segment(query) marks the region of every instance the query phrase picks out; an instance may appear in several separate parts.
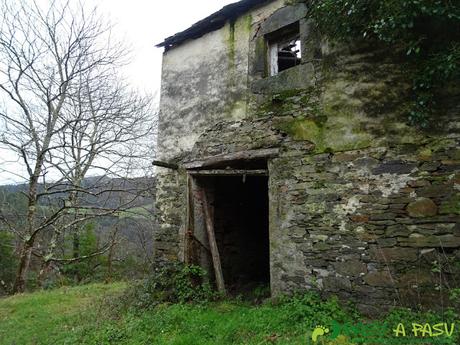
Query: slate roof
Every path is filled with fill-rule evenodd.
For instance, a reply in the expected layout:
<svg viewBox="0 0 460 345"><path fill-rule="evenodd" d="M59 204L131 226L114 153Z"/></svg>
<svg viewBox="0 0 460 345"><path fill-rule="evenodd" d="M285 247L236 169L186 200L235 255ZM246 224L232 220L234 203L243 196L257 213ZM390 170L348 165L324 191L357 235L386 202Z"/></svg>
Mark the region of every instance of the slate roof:
<svg viewBox="0 0 460 345"><path fill-rule="evenodd" d="M156 47L165 47L165 50L168 50L179 45L189 39L195 39L200 37L207 33L217 30L224 26L227 21L235 19L257 5L264 4L273 0L243 0L227 5L220 10L201 20L194 24L189 28L185 30L167 38L162 42L156 45Z"/></svg>

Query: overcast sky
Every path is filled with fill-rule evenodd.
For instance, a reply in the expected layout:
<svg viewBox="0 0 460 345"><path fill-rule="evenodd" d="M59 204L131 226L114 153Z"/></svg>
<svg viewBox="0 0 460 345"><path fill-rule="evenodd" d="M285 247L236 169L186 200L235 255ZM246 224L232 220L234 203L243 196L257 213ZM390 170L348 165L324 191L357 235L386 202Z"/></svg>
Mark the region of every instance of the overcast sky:
<svg viewBox="0 0 460 345"><path fill-rule="evenodd" d="M152 0L86 0L85 2L91 9L95 4L101 13L114 25L113 33L131 47L131 63L125 67L122 72L129 82L141 91L158 96L161 82L161 61L163 48L156 48L155 45L161 42L167 37L186 29L193 24L235 0L168 0L164 1ZM1 170L2 160L11 160L15 158L9 152L0 149L0 184L23 182L18 177L11 174L6 171L19 171L24 169L18 163L9 163L8 166L2 165L6 170Z"/></svg>
<svg viewBox="0 0 460 345"><path fill-rule="evenodd" d="M93 0L99 7L101 11L109 14L112 22L116 24L115 32L125 38L127 43L133 47L133 63L126 68L127 77L142 90L153 92L159 91L161 75L161 62L162 48L155 48L155 44L162 42L165 38L183 30L229 3L235 2L235 0L168 0L164 1L152 0Z"/></svg>

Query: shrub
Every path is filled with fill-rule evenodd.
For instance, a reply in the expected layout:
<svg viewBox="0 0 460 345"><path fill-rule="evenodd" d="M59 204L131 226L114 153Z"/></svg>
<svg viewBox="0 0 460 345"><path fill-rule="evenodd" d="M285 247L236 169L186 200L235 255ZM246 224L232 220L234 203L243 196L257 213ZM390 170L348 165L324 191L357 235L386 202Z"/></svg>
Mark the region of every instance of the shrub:
<svg viewBox="0 0 460 345"><path fill-rule="evenodd" d="M359 318L359 314L353 307L344 305L340 303L337 297L333 296L327 299L323 299L320 295L314 292L306 292L308 293L297 294L293 296L288 296L280 297L277 303L281 303L281 308L289 312L289 317L291 321L296 322L300 321L305 323L309 327L313 327L319 324L329 325L334 321L339 323L357 321Z"/></svg>
<svg viewBox="0 0 460 345"><path fill-rule="evenodd" d="M166 303L189 303L187 302L201 303L208 302L216 299L218 295L212 288L208 280L207 274L205 270L198 266L176 263L155 269L149 277L139 282L133 283L119 299L118 301L114 301L119 307L131 309L150 309L159 304Z"/></svg>

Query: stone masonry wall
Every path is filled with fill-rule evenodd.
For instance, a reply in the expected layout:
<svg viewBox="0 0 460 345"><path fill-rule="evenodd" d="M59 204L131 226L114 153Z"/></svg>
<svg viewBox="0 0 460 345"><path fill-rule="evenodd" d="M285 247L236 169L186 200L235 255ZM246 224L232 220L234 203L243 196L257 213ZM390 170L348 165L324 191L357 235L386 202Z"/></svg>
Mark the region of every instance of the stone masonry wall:
<svg viewBox="0 0 460 345"><path fill-rule="evenodd" d="M272 220L276 223L271 227L272 257L272 287L274 292L302 289L307 287L338 294L345 299L357 301L366 312L375 312L370 305L382 307L394 305L427 306L448 304L448 299L442 292L447 287L456 287L460 276L459 174L458 169L458 141L450 141L427 156L412 146L402 146L391 148L372 148L342 152L307 155L301 152L272 160L270 167L270 186L272 201Z"/></svg>
<svg viewBox="0 0 460 345"><path fill-rule="evenodd" d="M172 75L180 60L177 56L165 60L162 100L162 157L180 163L224 153L263 148L279 147L280 155L268 161L269 179L271 289L273 294L312 289L355 301L364 312L373 313L392 305L427 306L448 305L446 290L460 284L460 93L455 84L439 96L437 112L429 128L422 130L407 124L407 111L411 85L405 78L398 56L372 47L332 47L317 37L307 20L301 22L304 49L310 48L301 65L282 72L276 77L265 77L260 69L260 41L265 29L299 14L299 8L288 11L277 1L249 15L252 24L240 38L248 40L237 44L236 56L246 56L247 79L238 86L240 97L226 98L228 88L217 88L215 96L244 106L238 114L221 109L196 90L191 93L190 106L184 98L186 93ZM160 169L157 199L161 228L156 235L157 257L164 260L180 259L186 212L186 171L182 168L177 171ZM210 79L222 80L228 77L225 70L208 71ZM167 53L187 56L187 44ZM194 44L205 44L207 38L199 38Z"/></svg>
<svg viewBox="0 0 460 345"><path fill-rule="evenodd" d="M294 139L278 128L280 119L275 116L256 120L230 121L216 126L206 131L198 142L192 158L263 147L280 147L280 156L269 161L270 239L271 287L274 294L310 289L316 289L327 294L336 294L347 300L354 300L363 311L371 314L391 305L420 306L448 305L445 288L457 286L460 276L460 207L459 139L446 138L427 142L423 145L401 144L390 147L379 146L336 152L315 152L315 145L307 141Z"/></svg>

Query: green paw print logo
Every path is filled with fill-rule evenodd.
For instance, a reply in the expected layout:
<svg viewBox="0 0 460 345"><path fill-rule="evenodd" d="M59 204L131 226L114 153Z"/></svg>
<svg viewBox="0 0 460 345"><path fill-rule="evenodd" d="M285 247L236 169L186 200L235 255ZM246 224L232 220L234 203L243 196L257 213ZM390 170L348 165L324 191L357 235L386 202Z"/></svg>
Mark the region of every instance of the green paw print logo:
<svg viewBox="0 0 460 345"><path fill-rule="evenodd" d="M311 337L314 344L315 343L316 343L318 339L318 337L322 336L330 332L329 328L325 327L326 326L318 325L320 326L316 326L312 333Z"/></svg>

